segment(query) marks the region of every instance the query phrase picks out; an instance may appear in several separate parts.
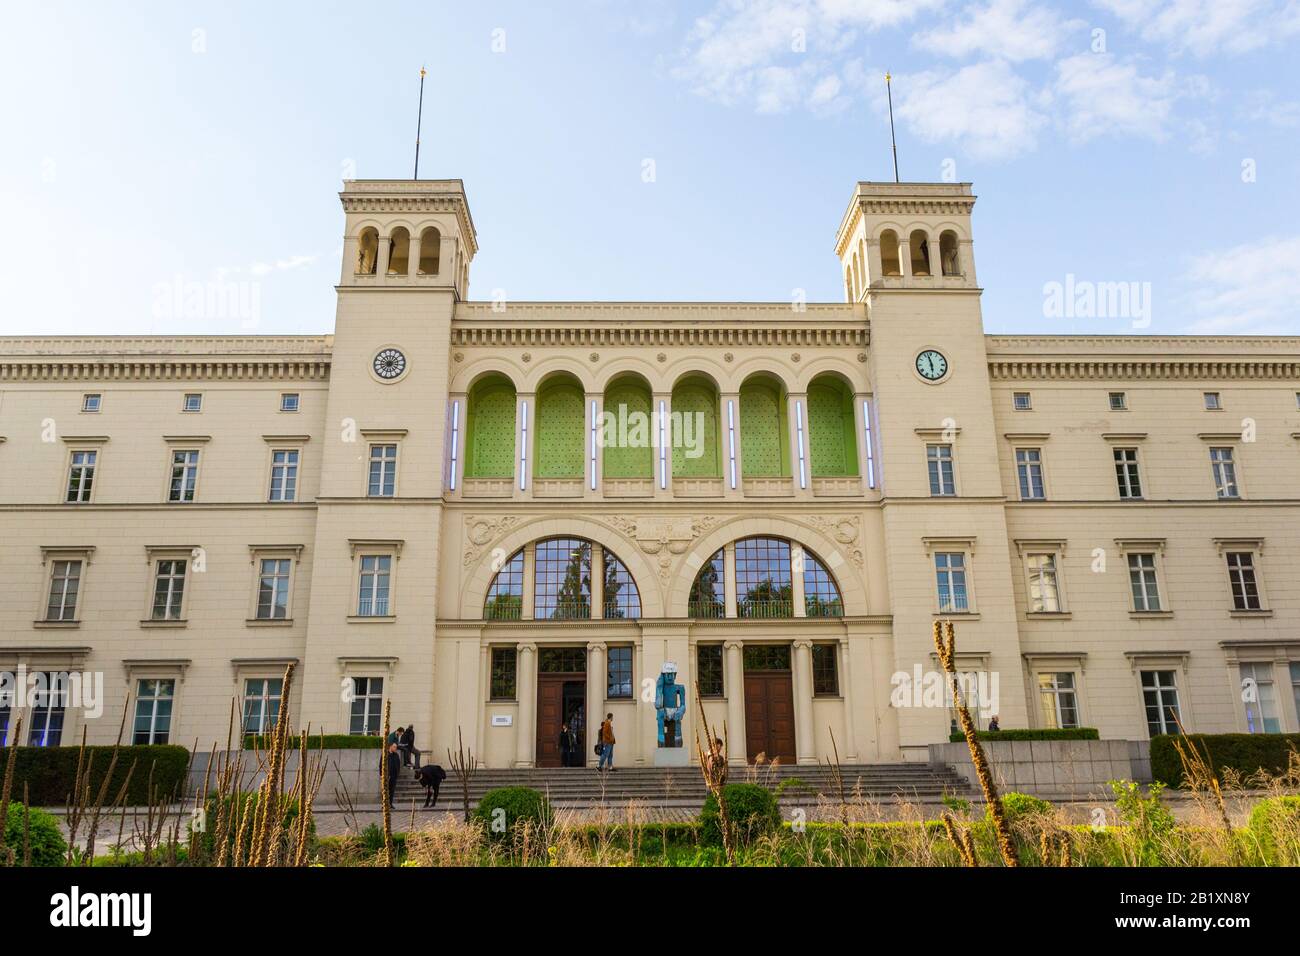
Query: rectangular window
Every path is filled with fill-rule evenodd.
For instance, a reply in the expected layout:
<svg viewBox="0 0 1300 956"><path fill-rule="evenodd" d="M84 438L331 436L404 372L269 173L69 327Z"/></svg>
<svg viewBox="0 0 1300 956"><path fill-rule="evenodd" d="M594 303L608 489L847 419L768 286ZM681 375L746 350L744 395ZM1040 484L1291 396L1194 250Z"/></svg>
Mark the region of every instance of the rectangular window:
<svg viewBox="0 0 1300 956"><path fill-rule="evenodd" d="M274 502L292 502L296 500L296 486L300 452L294 449L278 449L273 451L273 455L269 501Z"/></svg>
<svg viewBox="0 0 1300 956"><path fill-rule="evenodd" d="M243 734L248 735L266 734L273 731L279 716L283 682L281 678L252 678L245 680L243 706Z"/></svg>
<svg viewBox="0 0 1300 956"><path fill-rule="evenodd" d="M1239 498L1239 489L1235 472L1234 451L1233 447L1215 447L1210 449L1210 457L1217 499L1234 499Z"/></svg>
<svg viewBox="0 0 1300 956"><path fill-rule="evenodd" d="M1114 448L1113 455L1120 500L1135 500L1143 498L1138 465L1138 450L1134 448Z"/></svg>
<svg viewBox="0 0 1300 956"><path fill-rule="evenodd" d="M183 404L183 412L200 412L202 407L202 395L197 393L188 393L184 395Z"/></svg>
<svg viewBox="0 0 1300 956"><path fill-rule="evenodd" d="M1131 553L1127 557L1134 612L1152 612L1161 611L1162 607L1156 571L1156 557L1154 553Z"/></svg>
<svg viewBox="0 0 1300 956"><path fill-rule="evenodd" d="M368 497L392 497L394 493L397 458L397 444L370 444L369 449L369 466Z"/></svg>
<svg viewBox="0 0 1300 956"><path fill-rule="evenodd" d="M80 560L53 561L50 590L47 605L46 621L74 621L76 617L77 603L82 565Z"/></svg>
<svg viewBox="0 0 1300 956"><path fill-rule="evenodd" d="M1021 500L1043 500L1045 496L1042 467L1041 448L1020 448L1015 451Z"/></svg>
<svg viewBox="0 0 1300 956"><path fill-rule="evenodd" d="M1249 733L1281 733L1281 728L1274 685L1272 662L1244 663L1240 664L1241 692L1247 719L1247 729Z"/></svg>
<svg viewBox="0 0 1300 956"><path fill-rule="evenodd" d="M722 697L724 693L724 679L723 648L722 644L699 644L697 648L697 677L699 685L699 693L701 697Z"/></svg>
<svg viewBox="0 0 1300 956"><path fill-rule="evenodd" d="M931 496L951 496L955 494L955 482L952 446L948 444L929 444L927 448L927 461Z"/></svg>
<svg viewBox="0 0 1300 956"><path fill-rule="evenodd" d="M199 450L174 450L172 454L171 475L168 500L172 502L193 502L195 497L199 459Z"/></svg>
<svg viewBox="0 0 1300 956"><path fill-rule="evenodd" d="M815 643L811 646L814 696L839 697L837 658L837 645L828 643Z"/></svg>
<svg viewBox="0 0 1300 956"><path fill-rule="evenodd" d="M152 620L181 620L182 616L184 589L186 580L187 560L164 559L157 561L152 612Z"/></svg>
<svg viewBox="0 0 1300 956"><path fill-rule="evenodd" d="M175 681L171 679L142 679L137 681L137 691L133 739L134 745L168 744L174 696Z"/></svg>
<svg viewBox="0 0 1300 956"><path fill-rule="evenodd" d="M27 746L44 747L59 746L69 697L69 688L67 675L60 672L38 672L35 676L30 717L31 722Z"/></svg>
<svg viewBox="0 0 1300 956"><path fill-rule="evenodd" d="M607 650L607 699L630 699L632 695L632 668L633 648L629 646L613 646Z"/></svg>
<svg viewBox="0 0 1300 956"><path fill-rule="evenodd" d="M1122 392L1110 392L1108 396L1109 408L1115 411L1127 409L1126 393Z"/></svg>
<svg viewBox="0 0 1300 956"><path fill-rule="evenodd" d="M1054 554L1033 554L1026 557L1028 576L1028 608L1031 613L1053 613L1061 611L1061 605L1056 558Z"/></svg>
<svg viewBox="0 0 1300 956"><path fill-rule="evenodd" d="M967 591L965 561L965 553L935 553L939 612L943 613L954 612L964 612L969 609Z"/></svg>
<svg viewBox="0 0 1300 956"><path fill-rule="evenodd" d="M263 559L260 566L257 613L257 620L283 620L287 619L291 565L290 559Z"/></svg>
<svg viewBox="0 0 1300 956"><path fill-rule="evenodd" d="M361 557L357 616L389 616L389 595L391 555L367 555Z"/></svg>
<svg viewBox="0 0 1300 956"><path fill-rule="evenodd" d="M1014 410L1029 410L1032 408L1031 399L1031 393L1027 392L1015 392L1013 395L1013 406Z"/></svg>
<svg viewBox="0 0 1300 956"><path fill-rule="evenodd" d="M97 452L92 450L72 452L66 501L72 503L85 503L90 502L97 460Z"/></svg>
<svg viewBox="0 0 1300 956"><path fill-rule="evenodd" d="M283 412L297 412L300 408L300 397L298 393L284 393L281 395L280 410Z"/></svg>
<svg viewBox="0 0 1300 956"><path fill-rule="evenodd" d="M517 652L515 647L493 647L491 653L490 700L515 700L517 693L516 675L517 671Z"/></svg>
<svg viewBox="0 0 1300 956"><path fill-rule="evenodd" d="M1254 611L1262 608L1254 564L1254 554L1250 552L1229 552L1226 556L1234 609L1240 611Z"/></svg>
<svg viewBox="0 0 1300 956"><path fill-rule="evenodd" d="M9 695L0 695L0 747L5 747L9 746L9 730L13 712L10 701Z"/></svg>
<svg viewBox="0 0 1300 956"><path fill-rule="evenodd" d="M373 736L379 735L382 730L383 678L377 677L353 677L353 695L351 706L349 729L349 734Z"/></svg>
<svg viewBox="0 0 1300 956"><path fill-rule="evenodd" d="M1142 690L1149 735L1153 737L1158 735L1179 733L1177 722L1180 716L1178 697L1175 681L1175 672L1171 670L1145 670L1140 672Z"/></svg>
<svg viewBox="0 0 1300 956"><path fill-rule="evenodd" d="M1203 394L1204 406L1207 410L1221 410L1222 406L1220 398L1220 393L1216 392L1206 392Z"/></svg>
<svg viewBox="0 0 1300 956"><path fill-rule="evenodd" d="M102 404L102 396L96 392L83 395L82 411L89 413L100 412Z"/></svg>
<svg viewBox="0 0 1300 956"><path fill-rule="evenodd" d="M1057 672L1053 673L1039 673L1038 678L1041 717L1044 727L1050 729L1070 729L1078 726L1078 714L1075 684L1075 676L1073 672Z"/></svg>

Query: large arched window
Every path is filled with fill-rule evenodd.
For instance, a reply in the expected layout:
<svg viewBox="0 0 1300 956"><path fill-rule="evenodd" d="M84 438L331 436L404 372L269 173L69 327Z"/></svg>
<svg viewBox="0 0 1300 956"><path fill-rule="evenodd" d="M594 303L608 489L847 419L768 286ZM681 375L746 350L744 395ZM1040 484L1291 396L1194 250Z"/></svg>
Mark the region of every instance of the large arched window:
<svg viewBox="0 0 1300 956"><path fill-rule="evenodd" d="M933 274L931 264L931 252L927 234L923 230L917 229L910 234L909 247L911 262L911 275L916 276L929 276Z"/></svg>
<svg viewBox="0 0 1300 956"><path fill-rule="evenodd" d="M534 439L534 474L537 479L561 479L582 478L584 471L584 391L577 379L566 373L548 378L537 393L536 433Z"/></svg>
<svg viewBox="0 0 1300 956"><path fill-rule="evenodd" d="M603 619L638 619L641 615L641 607L639 595L634 579L620 560L608 551L603 551L604 572L603 579Z"/></svg>
<svg viewBox="0 0 1300 956"><path fill-rule="evenodd" d="M817 558L805 550L803 556L803 576L805 611L806 617L832 617L837 618L843 616L843 602L837 585L832 575Z"/></svg>
<svg viewBox="0 0 1300 956"><path fill-rule="evenodd" d="M787 396L784 385L771 375L759 374L747 379L740 389L740 423L743 477L789 477L791 473L788 428Z"/></svg>
<svg viewBox="0 0 1300 956"><path fill-rule="evenodd" d="M532 589L532 615L535 620L567 621L600 618L608 620L632 620L641 618L642 609L638 586L627 567L615 554L583 538L560 537L540 540L515 552L493 577L484 600L483 615L484 620L519 620L523 615L524 598L528 587ZM598 607L594 601L593 580L600 580L603 598Z"/></svg>
<svg viewBox="0 0 1300 956"><path fill-rule="evenodd" d="M491 583L484 603L483 616L485 620L519 620L522 614L524 573L524 552L521 548L504 564Z"/></svg>
<svg viewBox="0 0 1300 956"><path fill-rule="evenodd" d="M716 478L721 476L718 433L718 393L712 382L702 376L689 376L679 381L673 388L671 413L672 473L673 477L700 478Z"/></svg>
<svg viewBox="0 0 1300 956"><path fill-rule="evenodd" d="M693 583L688 600L688 615L695 618L721 618L725 616L725 565L724 550L720 549L702 566Z"/></svg>
<svg viewBox="0 0 1300 956"><path fill-rule="evenodd" d="M788 618L793 616L793 592L790 542L783 539L758 537L738 540L735 544L737 607L739 617L766 618Z"/></svg>
<svg viewBox="0 0 1300 956"><path fill-rule="evenodd" d="M945 230L940 237L940 256L942 275L947 276L961 276L958 247L958 239L956 233L951 230Z"/></svg>
<svg viewBox="0 0 1300 956"><path fill-rule="evenodd" d="M424 229L421 234L419 250L418 271L420 275L437 275L439 271L441 236L439 230L431 226Z"/></svg>
<svg viewBox="0 0 1300 956"><path fill-rule="evenodd" d="M856 430L852 391L842 380L832 374L815 377L808 389L809 447L813 477L838 477L858 475Z"/></svg>
<svg viewBox="0 0 1300 956"><path fill-rule="evenodd" d="M411 239L409 230L400 226L394 229L390 235L389 244L389 255L387 271L387 275L407 275L409 270L409 263Z"/></svg>
<svg viewBox="0 0 1300 956"><path fill-rule="evenodd" d="M654 477L654 449L652 445L652 397L649 385L640 376L624 375L613 380L606 388L603 401L604 425L601 438L603 449L603 472L605 477L613 479L643 478L650 479Z"/></svg>
<svg viewBox="0 0 1300 956"><path fill-rule="evenodd" d="M901 276L900 242L897 232L891 229L887 229L882 232L880 239L880 249L882 264L882 273L886 276Z"/></svg>
<svg viewBox="0 0 1300 956"><path fill-rule="evenodd" d="M356 274L361 275L376 275L379 246L378 231L374 226L363 229L358 239Z"/></svg>
<svg viewBox="0 0 1300 956"><path fill-rule="evenodd" d="M514 473L516 394L513 383L504 376L495 374L484 377L474 384L469 393L464 474L466 478L510 478Z"/></svg>

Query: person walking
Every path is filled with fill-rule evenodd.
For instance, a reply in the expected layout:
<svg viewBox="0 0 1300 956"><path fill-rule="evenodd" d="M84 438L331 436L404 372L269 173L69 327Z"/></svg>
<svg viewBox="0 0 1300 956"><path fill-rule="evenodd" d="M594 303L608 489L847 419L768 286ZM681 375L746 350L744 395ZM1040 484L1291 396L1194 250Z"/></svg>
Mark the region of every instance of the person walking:
<svg viewBox="0 0 1300 956"><path fill-rule="evenodd" d="M398 744L390 743L387 750L386 761L388 806L392 809L395 805L395 793L397 788L398 778L402 767L402 763L398 751Z"/></svg>
<svg viewBox="0 0 1300 956"><path fill-rule="evenodd" d="M613 713L608 713L604 722L601 723L599 730L599 738L601 749L598 765L598 770L614 771L613 760L614 748L616 741L612 725Z"/></svg>
<svg viewBox="0 0 1300 956"><path fill-rule="evenodd" d="M399 750L403 758L403 764L406 768L411 766L412 757L414 757L414 767L418 770L421 765L421 751L415 747L415 734L413 725L409 725L399 739Z"/></svg>

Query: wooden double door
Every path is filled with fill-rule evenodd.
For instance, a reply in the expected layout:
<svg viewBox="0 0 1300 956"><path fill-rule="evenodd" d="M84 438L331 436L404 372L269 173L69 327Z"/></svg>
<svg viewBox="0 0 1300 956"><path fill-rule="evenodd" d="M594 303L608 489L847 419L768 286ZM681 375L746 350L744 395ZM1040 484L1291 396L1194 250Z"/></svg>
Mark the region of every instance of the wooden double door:
<svg viewBox="0 0 1300 956"><path fill-rule="evenodd" d="M579 672L567 673L539 673L537 679L537 707L535 767L565 767L560 746L561 729L566 724L579 724L575 731L576 747L570 755L569 766L585 766L587 750L586 741L592 737L587 731L586 696L586 674Z"/></svg>
<svg viewBox="0 0 1300 956"><path fill-rule="evenodd" d="M791 670L745 670L744 677L744 701L747 753L748 760L752 763L761 752L770 761L778 756L783 763L794 763L796 758L795 725Z"/></svg>

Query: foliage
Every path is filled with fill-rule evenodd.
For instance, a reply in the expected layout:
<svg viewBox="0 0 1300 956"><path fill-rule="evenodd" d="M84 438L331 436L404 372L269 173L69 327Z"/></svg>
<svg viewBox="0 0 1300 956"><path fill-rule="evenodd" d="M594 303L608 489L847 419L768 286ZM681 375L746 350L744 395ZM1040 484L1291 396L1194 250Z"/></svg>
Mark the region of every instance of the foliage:
<svg viewBox="0 0 1300 956"><path fill-rule="evenodd" d="M739 846L744 847L750 845L759 838L775 832L781 826L781 818L776 796L764 787L750 783L724 784L722 795ZM710 792L700 812L701 843L707 846L723 846L718 800Z"/></svg>
<svg viewBox="0 0 1300 956"><path fill-rule="evenodd" d="M1054 811L1051 803L1031 795L1015 792L1010 792L1002 796L1003 809L1009 822L1014 824L1026 818L1041 817L1050 817ZM991 819L991 812L986 807L986 818Z"/></svg>
<svg viewBox="0 0 1300 956"><path fill-rule="evenodd" d="M1096 728L1078 727L1077 728L1051 729L1012 728L995 731L981 730L976 733L977 739L983 741L1044 741L1067 740L1099 740L1099 733ZM949 742L965 742L965 735L959 731L950 733Z"/></svg>
<svg viewBox="0 0 1300 956"><path fill-rule="evenodd" d="M308 735L308 750L382 749L383 741L378 735L362 735L337 734L333 735ZM271 738L264 735L249 735L243 739L243 749L266 751L270 749ZM290 750L296 752L300 750L300 739L291 735L289 742Z"/></svg>
<svg viewBox="0 0 1300 956"><path fill-rule="evenodd" d="M161 796L178 794L183 786L189 765L190 755L186 748L174 745L136 745L120 747L107 791L105 804L115 800L129 772L130 780L125 802L130 806L150 803L150 773L156 793ZM17 747L13 793L22 794L24 784L28 786L29 801L36 806L66 806L75 785L80 749L76 746L54 747ZM113 746L86 746L84 758L90 766L89 783L91 801L97 797L106 771L112 761Z"/></svg>
<svg viewBox="0 0 1300 956"><path fill-rule="evenodd" d="M483 797L473 815L481 823L491 839L519 838L526 828L545 828L553 822L553 814L549 802L541 792L532 788L519 786L490 789Z"/></svg>
<svg viewBox="0 0 1300 956"><path fill-rule="evenodd" d="M1263 770L1273 775L1286 773L1290 751L1300 749L1300 734L1237 734L1187 734L1184 741L1203 754L1209 753L1208 761L1216 777L1223 779L1225 770L1232 770L1246 778ZM1151 738L1150 751L1152 775L1154 779L1170 787L1183 787L1184 768L1175 746L1181 735L1159 735Z"/></svg>
<svg viewBox="0 0 1300 956"><path fill-rule="evenodd" d="M205 806L205 826L201 832L190 831L191 847L197 838L205 856L212 860L216 853L216 829L224 814L227 821L226 842L229 847L235 846L242 820L248 819L250 834L259 799L259 792L244 792L223 797L209 796ZM287 849L293 828L299 813L299 802L285 799L281 840L283 847ZM309 822L309 840L315 840L315 822L314 817ZM233 808L235 799L242 801L241 807L236 813Z"/></svg>
<svg viewBox="0 0 1300 956"><path fill-rule="evenodd" d="M1290 795L1264 799L1254 806L1249 817L1247 829L1258 845L1262 861L1270 865L1300 866L1300 796Z"/></svg>
<svg viewBox="0 0 1300 956"><path fill-rule="evenodd" d="M26 829L31 865L35 867L56 867L65 865L67 848L58 819L50 813L35 807L28 809L20 801L9 802L4 831L5 850L14 852L13 862L17 865L22 865L24 858L24 833Z"/></svg>
<svg viewBox="0 0 1300 956"><path fill-rule="evenodd" d="M1163 784L1158 782L1150 785L1147 793L1143 794L1141 785L1132 780L1110 781L1110 786L1116 797L1116 808L1120 819L1130 830L1135 865L1161 865L1161 842L1175 830L1176 823L1173 814L1161 801L1161 794L1165 788Z"/></svg>

